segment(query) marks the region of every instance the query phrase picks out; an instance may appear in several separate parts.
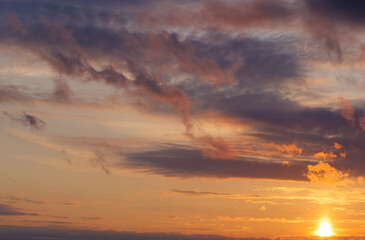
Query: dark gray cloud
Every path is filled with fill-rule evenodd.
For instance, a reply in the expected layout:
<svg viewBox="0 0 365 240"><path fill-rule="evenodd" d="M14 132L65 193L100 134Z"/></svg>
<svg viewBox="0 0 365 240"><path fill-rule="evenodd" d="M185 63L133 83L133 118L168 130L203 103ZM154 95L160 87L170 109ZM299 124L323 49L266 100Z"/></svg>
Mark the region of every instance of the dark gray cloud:
<svg viewBox="0 0 365 240"><path fill-rule="evenodd" d="M354 131L349 123L341 116L340 112L331 110L327 108L314 108L304 107L292 100L286 98L280 94L271 91L267 92L263 91L261 92L257 92L242 94L234 96L228 96L218 95L209 97L207 102L211 103L205 107L221 110L226 115L236 117L243 120L250 120L258 124L263 123L264 127L280 128L283 130L287 129L295 131L318 134L324 134L328 135Z"/></svg>
<svg viewBox="0 0 365 240"><path fill-rule="evenodd" d="M156 174L171 177L189 178L193 177L208 178L247 178L270 179L295 180L305 180L303 174L308 162L298 162L288 167L283 165L279 162L267 161L261 161L257 159L237 158L239 159L212 159L204 157L201 151L194 149L189 149L176 146L170 146L172 147L149 151L125 154L126 160L120 163L120 168L130 168L139 171L151 174Z"/></svg>
<svg viewBox="0 0 365 240"><path fill-rule="evenodd" d="M249 123L255 125L255 133L248 134L269 143L284 144L294 143L303 150L302 155L309 157L318 152L326 151L329 152L336 152L331 147L335 142L340 143L343 147L342 152L347 152L346 158L336 158L335 165L338 169L349 170L356 175L365 175L365 165L362 160L365 155L364 146L365 134L357 120L353 125L341 116L341 111L323 107L305 107L274 92L258 92L254 94L250 93L233 96L226 96L223 94L213 94L214 96L203 98L205 102L201 109L214 109L222 112L222 116L233 118L245 124ZM355 111L355 119L364 115L365 108L357 108ZM339 155L339 151L335 154Z"/></svg>
<svg viewBox="0 0 365 240"><path fill-rule="evenodd" d="M183 38L174 33L163 32L159 34L153 33L134 32L123 27L119 28L111 28L99 25L84 19L76 19L70 24L57 18L50 18L44 14L58 15L51 12L57 7L68 13L62 4L57 5L57 2L35 1L29 4L36 8L33 12L24 6L22 1L13 3L5 1L4 9L10 13L3 23L0 35L0 40L4 41L11 40L13 44L19 44L34 52L51 65L57 73L70 77L103 82L118 88L130 89L137 88L138 97L148 97L168 104L180 114L185 114L189 112L189 100L179 88L169 83L171 77L181 74L189 74L192 79L197 78L212 83L219 83L233 80L239 83L239 87L271 85L300 78L302 70L293 53L280 51L281 47L274 42L268 42L247 38L222 39L218 44L206 45L206 38L201 41L191 41ZM57 82L54 95L59 101L65 101L70 91L66 85ZM121 69L109 63L98 71L90 62L97 59L109 62L121 61L126 63ZM260 9L265 10L270 9L265 1L253 4ZM134 81L125 76L125 70L131 72L134 77ZM89 16L86 9L75 12ZM279 10L274 3L270 2L273 9ZM31 16L35 11L40 17L36 18Z"/></svg>
<svg viewBox="0 0 365 240"><path fill-rule="evenodd" d="M298 40L287 36L283 36L276 38L261 39L244 35L234 37L220 33L216 31L207 35L200 41L194 42L197 47L197 52L201 49L208 53L222 66L235 67L234 79L240 89L252 87L259 88L265 87L266 89L275 87L280 88L284 83L295 82L299 84L304 82L305 69L301 61L303 57L300 53L296 51L292 43Z"/></svg>
<svg viewBox="0 0 365 240"><path fill-rule="evenodd" d="M0 216L16 216L25 215L32 216L36 216L39 214L33 213L29 213L22 210L14 207L10 205L6 204L0 204Z"/></svg>
<svg viewBox="0 0 365 240"><path fill-rule="evenodd" d="M235 91L207 90L196 88L191 88L186 91L193 96L196 104L193 112L200 113L211 110L222 112L221 116L229 121L241 122L243 124L250 124L254 126L255 131L251 133L242 133L242 136L248 135L255 138L263 144L293 144L302 149L302 158L307 159L312 158L315 153L322 152L333 153L338 156L334 163L335 167L342 170L350 170L353 175L365 175L365 166L363 160L365 153L365 134L357 120L353 125L341 116L341 110L336 110L324 107L305 107L294 101L289 99L277 92L271 91L260 91L252 92L248 91L237 95L229 95ZM262 162L258 159L214 160L206 159L198 150L171 147L158 150L132 154L128 156L127 166L141 171L160 175L186 178L195 177L230 178L228 177L287 179L303 180L303 173L308 162L303 162L293 165L289 172L294 175L288 176L284 169L274 158L268 162ZM355 111L356 120L363 115L365 111L359 106ZM343 149L334 149L332 145L336 142L342 145ZM339 156L343 152L347 154L345 158Z"/></svg>
<svg viewBox="0 0 365 240"><path fill-rule="evenodd" d="M197 191L191 190L171 189L170 189L165 190L169 193L170 193L178 194L190 197L196 197L200 198L201 197L215 197L234 198L242 198L242 199L247 197L252 198L256 198L265 197L262 195L238 195L226 193L215 192Z"/></svg>
<svg viewBox="0 0 365 240"><path fill-rule="evenodd" d="M242 238L228 237L216 235L206 235L200 234L190 235L186 235L178 233L144 233L126 232L104 231L82 230L63 227L34 227L4 226L0 226L0 233L1 239L12 240L32 240L36 239L51 240L64 240L68 239L77 240L275 240L263 237L261 238ZM337 236L331 238L338 240L344 240L349 239L360 240L364 237L350 236ZM302 240L310 240L319 239L316 237L312 238L308 237L303 237ZM274 238L278 240L282 238ZM291 238L283 238L287 240Z"/></svg>
<svg viewBox="0 0 365 240"><path fill-rule="evenodd" d="M183 195L195 197L214 196L229 196L233 194L227 194L215 192L205 192L199 191L187 190L173 189L169 189L166 191L173 193L181 194Z"/></svg>
<svg viewBox="0 0 365 240"><path fill-rule="evenodd" d="M25 220L22 222L31 223L41 224L52 225L69 225L73 224L71 222L59 221L47 221L31 220Z"/></svg>
<svg viewBox="0 0 365 240"><path fill-rule="evenodd" d="M25 21L23 16L24 12L8 14L7 24L0 25L4 29L0 33L0 41L11 40L12 44L18 44L37 55L51 66L54 71L62 76L80 80L101 82L118 89L124 89L132 97L146 99L150 106L154 103L165 104L174 110L176 114L180 116L186 128L186 135L194 141L202 145L206 145L225 155L230 154L231 148L220 139L216 140L208 135L202 138L196 137L192 129L193 124L190 117L190 109L191 103L185 92L168 80L180 74L187 73L192 77L215 85L232 79L232 68L222 67L210 56L196 54L196 46L187 40L181 39L174 33L138 33L122 28L115 29L91 25L85 26L81 23L68 26L59 21L51 22L46 18L39 22ZM93 63L97 60L107 63L103 66L97 66ZM64 91L60 94L54 96L65 97ZM114 62L121 62L119 66Z"/></svg>
<svg viewBox="0 0 365 240"><path fill-rule="evenodd" d="M92 1L85 5L83 1L50 1L42 0L24 1L20 0L10 1L0 1L1 19L3 23L10 23L13 28L23 33L29 32L29 25L35 25L46 22L55 23L64 27L74 28L75 26L89 28L98 27L107 30L129 28L141 32L140 27L148 26L149 31L151 26L158 32L164 31L169 27L197 27L209 30L214 29L248 29L252 27L266 27L270 26L284 28L291 22L306 25L315 38L323 40L329 49L342 54L340 39L336 24L330 22L350 23L348 25L361 25L363 21L364 4L357 1L335 0L308 0L288 1L280 0L218 1L155 1L154 5L147 1L124 1L108 0L104 5L97 1ZM83 38L92 42L102 37L112 39L105 35L92 35L84 34ZM125 43L114 38L120 44ZM116 50L115 45L108 45ZM43 31L38 27L38 33Z"/></svg>
<svg viewBox="0 0 365 240"><path fill-rule="evenodd" d="M235 238L216 235L185 235L177 233L143 233L125 232L103 231L82 230L69 228L43 227L28 227L6 226L0 226L0 233L1 239L14 240L33 240L31 239L58 240L70 239L77 240L173 240L237 240L270 240L266 238Z"/></svg>
<svg viewBox="0 0 365 240"><path fill-rule="evenodd" d="M112 61L116 58L127 62L126 68L133 73L138 80L137 85L155 93L162 91L155 86L164 82L150 79L154 76L165 81L173 75L184 73L212 83L219 83L229 81L235 76L242 82L254 84L274 83L283 80L299 78L301 69L292 51L282 51L283 47L273 41L267 42L251 38L230 38L221 34L221 41L217 44L207 44L207 39L192 41L175 33L164 32L160 33L133 31L121 25L117 28L112 28L90 22L89 19L75 20L70 24L57 18L50 18L42 16L42 12L37 13L41 17L28 19L28 15L41 10L30 11L25 8L19 8L15 7L7 9L12 15L3 21L0 39L16 42L36 51L45 60L59 73L75 77L84 77L90 80L102 81L120 87L125 87L127 80L115 66L107 65L102 71L96 71L88 61L103 58L108 61ZM47 13L53 9L42 1L36 4ZM265 4L276 4L270 1L250 2L265 10ZM217 40L218 35L214 34L209 38ZM78 14L87 11L79 9ZM58 4L54 1L51 5ZM144 76L140 80L138 76ZM260 71L257 70L261 64Z"/></svg>
<svg viewBox="0 0 365 240"><path fill-rule="evenodd" d="M29 127L34 130L42 130L45 128L46 124L44 121L32 115L26 113L18 114L11 114L5 111L4 110L3 114L8 117L11 121L18 123L20 123L24 126Z"/></svg>
<svg viewBox="0 0 365 240"><path fill-rule="evenodd" d="M220 31L226 27L268 26L269 22L281 24L288 20L297 18L298 9L306 9L308 16L317 16L321 19L338 17L342 21L351 22L351 11L362 6L351 3L342 9L343 1L300 1L292 3L288 1L242 1L233 2L217 1L161 2L152 6L146 1L110 1L104 5L95 0L86 5L81 1L54 1L37 0L33 1L0 1L1 22L0 27L0 43L16 45L37 55L51 67L59 77L55 82L54 91L47 97L55 102L70 103L74 94L63 79L103 83L123 92L129 98L142 100L150 111L174 113L180 116L186 128L186 134L197 147L214 149L223 153L211 161L197 149L163 149L159 151L137 153L128 157L136 160L127 162L130 167L168 176L188 177L192 176L302 179L303 165L293 165L293 175L280 174L285 170L279 163L258 161L254 159L230 159L236 152L221 139L213 138L209 135L199 138L194 134L191 113L204 115L208 111L218 112L219 117L233 119L238 122L252 124L256 131L250 135L266 141L283 144L294 143L300 145L306 157L336 141L345 146L349 156L359 159L363 153L361 141L364 137L357 121L353 127L335 110L325 107L321 108L305 107L286 96L290 86L304 84L307 71L303 63L309 57L297 49L297 38L283 35L254 37L243 33L236 35ZM161 21L168 15L177 15L171 22L174 26L184 26L184 21L179 22L182 12L194 11L193 4L202 6L201 17L192 15L191 21L202 21L207 23L205 31L198 35L168 31L147 31L136 26L144 23L142 14L146 9L151 10L144 20L164 10L167 15L159 15ZM24 102L31 96L22 93L17 87L5 86L0 89L0 102ZM8 118L38 130L45 125L43 121L29 114L14 116L7 113ZM312 33L322 33L330 48L339 49L339 42L330 42L336 36L312 29L321 24L309 24ZM108 172L103 156L95 158L94 162ZM194 168L203 168L205 164L214 166L202 173ZM168 161L174 152L184 155ZM364 111L359 107L356 113L360 116ZM354 13L354 18L360 18L361 9L359 13ZM228 159L224 162L220 159L224 154ZM177 11L165 11L176 6ZM188 157L194 158L196 162L188 161ZM361 165L361 160L354 160L356 164ZM119 9L122 14L117 14L115 9ZM151 159L160 155L161 159ZM325 14L317 14L328 10Z"/></svg>
<svg viewBox="0 0 365 240"><path fill-rule="evenodd" d="M4 0L0 2L0 8L2 13L0 18L3 20L10 20L16 25L16 17L18 17L24 21L30 23L37 23L47 19L50 21L56 21L56 20L65 24L101 24L108 25L115 23L124 24L126 21L126 14L120 14L114 9L122 9L129 5L134 7L138 1L108 1L108 4L101 4L97 1L89 1L89 4L85 5L83 1L52 1L40 0L28 1L18 0L14 1Z"/></svg>
<svg viewBox="0 0 365 240"><path fill-rule="evenodd" d="M358 0L306 0L306 2L313 13L320 15L325 18L327 18L333 21L338 21L355 26L359 26L365 24L365 2Z"/></svg>
<svg viewBox="0 0 365 240"><path fill-rule="evenodd" d="M135 17L140 25L150 28L160 29L177 27L188 28L208 29L233 30L240 31L255 28L261 28L265 29L269 27L280 29L303 26L307 29L306 33L318 43L319 42L329 50L326 53L322 52L333 60L342 61L346 56L344 49L347 42L345 38L351 38L353 45L356 34L356 27L362 27L364 22L364 5L361 1L353 0L349 1L343 0L308 0L286 1L277 0L235 1L197 1L194 5L186 6L180 6L176 4L164 5L151 10L142 8L138 10ZM362 43L358 42L354 44L360 47Z"/></svg>
<svg viewBox="0 0 365 240"><path fill-rule="evenodd" d="M205 90L202 88L191 87L186 90L193 97L195 104L194 112L199 113L210 110L217 111L224 117L228 119L234 119L238 122L254 124L258 133L263 134L279 134L286 135L292 139L301 135L308 136L323 138L329 137L335 135L341 137L350 136L356 133L361 136L361 129L358 123L353 126L341 116L341 111L326 107L311 107L303 106L294 100L279 89L267 87L267 88L238 87L234 85L225 89L213 89ZM356 113L359 117L365 111L359 107Z"/></svg>
<svg viewBox="0 0 365 240"><path fill-rule="evenodd" d="M336 54L338 60L343 61L345 57L344 55L346 48L350 50L349 45L355 49L349 54L352 55L356 52L361 52L362 42L359 38L360 31L364 28L365 18L364 16L365 12L365 5L363 1L353 0L345 1L347 0L305 0L304 17L304 24L313 37L323 42L328 49Z"/></svg>

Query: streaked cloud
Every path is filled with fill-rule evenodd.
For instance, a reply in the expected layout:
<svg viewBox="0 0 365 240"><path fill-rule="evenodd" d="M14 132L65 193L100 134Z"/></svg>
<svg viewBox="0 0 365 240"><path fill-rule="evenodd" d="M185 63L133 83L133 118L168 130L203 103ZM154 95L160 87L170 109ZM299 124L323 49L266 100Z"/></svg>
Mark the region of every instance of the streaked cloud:
<svg viewBox="0 0 365 240"><path fill-rule="evenodd" d="M32 115L25 113L25 112L21 114L11 114L5 111L2 113L9 118L12 122L19 123L25 126L29 127L34 130L42 130L45 128L46 124L44 121Z"/></svg>
<svg viewBox="0 0 365 240"><path fill-rule="evenodd" d="M11 205L5 204L0 204L0 216L25 216L23 215L32 216L36 216L39 214L24 211L24 210L16 208Z"/></svg>
<svg viewBox="0 0 365 240"><path fill-rule="evenodd" d="M165 240L173 238L177 240L182 239L189 239L208 240L212 239L217 240L270 240L266 238L235 238L216 235L186 235L175 233L141 233L127 232L105 231L97 231L76 229L66 228L44 227L24 227L4 226L0 226L0 232L2 236L9 240L15 240L27 238L37 238L41 237L46 240L51 239L63 239L66 237L72 237L73 239L80 240L86 239L91 240L112 239L110 240L116 239L121 240L125 239L132 240L134 239L139 240Z"/></svg>

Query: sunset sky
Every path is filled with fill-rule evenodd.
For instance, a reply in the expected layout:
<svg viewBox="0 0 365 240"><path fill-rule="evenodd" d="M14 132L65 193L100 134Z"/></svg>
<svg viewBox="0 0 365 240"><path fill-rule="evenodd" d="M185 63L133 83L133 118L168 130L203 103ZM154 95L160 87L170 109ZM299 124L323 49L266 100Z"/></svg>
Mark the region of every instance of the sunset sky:
<svg viewBox="0 0 365 240"><path fill-rule="evenodd" d="M365 1L361 0L0 0L0 239L13 240L208 240L365 239ZM331 238L319 238L319 224L330 224L333 234Z"/></svg>

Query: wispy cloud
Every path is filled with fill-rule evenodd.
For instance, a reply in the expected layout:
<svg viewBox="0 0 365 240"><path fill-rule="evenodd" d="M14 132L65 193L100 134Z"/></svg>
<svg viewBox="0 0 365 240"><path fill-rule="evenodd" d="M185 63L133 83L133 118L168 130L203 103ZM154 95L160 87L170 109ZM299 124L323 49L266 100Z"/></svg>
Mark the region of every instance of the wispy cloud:
<svg viewBox="0 0 365 240"><path fill-rule="evenodd" d="M11 205L5 204L0 204L0 216L32 216L36 216L39 214L35 213L27 212L21 209L16 208Z"/></svg>
<svg viewBox="0 0 365 240"><path fill-rule="evenodd" d="M23 124L21 125L29 127L33 130L42 130L45 128L46 124L44 121L32 115L25 113L25 112L21 114L11 114L5 111L4 110L3 114L8 117L12 122Z"/></svg>

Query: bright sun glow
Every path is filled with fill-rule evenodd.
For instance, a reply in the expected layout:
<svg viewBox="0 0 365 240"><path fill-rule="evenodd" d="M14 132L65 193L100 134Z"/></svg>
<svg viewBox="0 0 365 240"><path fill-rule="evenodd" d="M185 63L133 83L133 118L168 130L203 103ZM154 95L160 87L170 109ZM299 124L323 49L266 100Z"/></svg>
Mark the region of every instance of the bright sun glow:
<svg viewBox="0 0 365 240"><path fill-rule="evenodd" d="M330 224L326 221L322 221L324 222L321 222L319 227L317 231L317 235L321 237L328 237L333 235L333 234Z"/></svg>

